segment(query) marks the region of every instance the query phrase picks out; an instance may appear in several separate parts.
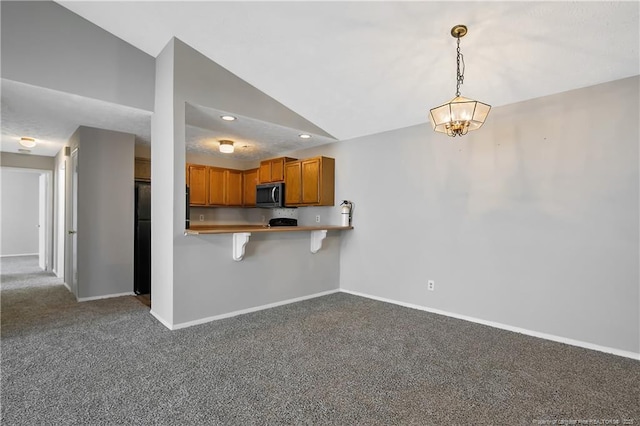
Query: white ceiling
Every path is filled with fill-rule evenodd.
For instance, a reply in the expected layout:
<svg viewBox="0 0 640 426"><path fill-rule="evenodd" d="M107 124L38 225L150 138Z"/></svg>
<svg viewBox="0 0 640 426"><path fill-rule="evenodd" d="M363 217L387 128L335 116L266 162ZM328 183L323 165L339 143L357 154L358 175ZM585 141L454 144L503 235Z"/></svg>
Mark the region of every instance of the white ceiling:
<svg viewBox="0 0 640 426"><path fill-rule="evenodd" d="M498 106L640 74L639 47L639 2L340 2L268 1L254 2L210 1L178 2L58 1L65 7L155 57L173 35L339 139L347 139L427 122L428 110L449 100L455 94L455 41L449 33L454 24L466 24L470 31L460 44L466 61L465 82L461 89L462 95ZM188 139L192 150L202 149L208 137L217 137L204 128L190 125ZM245 154L245 159L269 156L280 149L266 143ZM61 110L51 114L52 130L57 122L66 123ZM3 84L3 147L4 151L5 103L15 103L14 98L6 101ZM200 115L216 116L217 111L200 110ZM253 123L253 128L266 133L263 123ZM148 134L136 133L141 141L148 139ZM290 135L296 130L274 129ZM82 108L90 115L91 108L84 104ZM110 106L94 105L100 111ZM238 137L248 139L249 133ZM293 146L301 141L292 139ZM250 136L260 139L260 133ZM115 113L114 120L122 121Z"/></svg>
<svg viewBox="0 0 640 426"><path fill-rule="evenodd" d="M2 135L1 148L3 152L18 152L22 147L16 142L23 136L35 137L37 145L30 149L32 155L55 156L77 128L81 125L130 133L136 135L136 144L150 144L150 126L151 112L43 88L2 79L1 92Z"/></svg>
<svg viewBox="0 0 640 426"><path fill-rule="evenodd" d="M299 137L301 131L254 119L236 114L230 114L225 111L207 108L187 103L185 108L186 124L186 144L189 152L221 156L228 155L219 153L219 140L233 140L235 151L232 157L237 160L252 160L276 157L280 154L304 147L305 148L335 142L335 139L321 135L313 134L310 139L303 139ZM236 121L223 121L221 115L232 115L236 117Z"/></svg>

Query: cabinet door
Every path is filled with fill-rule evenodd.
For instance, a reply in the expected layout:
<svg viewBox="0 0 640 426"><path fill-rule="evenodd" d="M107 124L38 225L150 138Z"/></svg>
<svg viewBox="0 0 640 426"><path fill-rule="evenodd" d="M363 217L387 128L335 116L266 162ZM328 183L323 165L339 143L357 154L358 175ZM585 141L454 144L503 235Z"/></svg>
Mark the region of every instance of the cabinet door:
<svg viewBox="0 0 640 426"><path fill-rule="evenodd" d="M260 163L259 174L259 183L267 183L271 182L271 162L272 161L268 160L267 161L263 161Z"/></svg>
<svg viewBox="0 0 640 426"><path fill-rule="evenodd" d="M320 202L320 161L319 157L314 159L304 160L301 163L302 187L302 204L316 204Z"/></svg>
<svg viewBox="0 0 640 426"><path fill-rule="evenodd" d="M242 206L243 200L243 175L242 171L238 170L225 170L225 205L232 206Z"/></svg>
<svg viewBox="0 0 640 426"><path fill-rule="evenodd" d="M251 169L243 172L243 204L248 207L256 205L256 187L258 180L258 169Z"/></svg>
<svg viewBox="0 0 640 426"><path fill-rule="evenodd" d="M285 163L285 171L284 175L285 181L285 205L296 205L301 203L301 193L302 189L301 162L299 161Z"/></svg>
<svg viewBox="0 0 640 426"><path fill-rule="evenodd" d="M142 180L149 181L151 177L151 170L150 159L135 157L134 170L134 179L138 180Z"/></svg>
<svg viewBox="0 0 640 426"><path fill-rule="evenodd" d="M209 186L208 193L208 205L225 205L225 169L218 168L214 167L208 167Z"/></svg>
<svg viewBox="0 0 640 426"><path fill-rule="evenodd" d="M280 159L275 159L271 161L271 182L280 182L284 181L284 170L285 158L278 158Z"/></svg>
<svg viewBox="0 0 640 426"><path fill-rule="evenodd" d="M190 205L207 205L207 200L208 183L207 178L207 166L199 165L188 165L187 169L188 173L188 185L190 189Z"/></svg>

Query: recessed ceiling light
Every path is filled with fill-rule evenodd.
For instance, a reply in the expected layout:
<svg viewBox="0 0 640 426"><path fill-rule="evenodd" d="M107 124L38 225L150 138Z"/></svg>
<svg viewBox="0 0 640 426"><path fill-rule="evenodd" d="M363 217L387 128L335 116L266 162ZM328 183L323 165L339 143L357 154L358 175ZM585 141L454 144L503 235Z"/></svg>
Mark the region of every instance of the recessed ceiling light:
<svg viewBox="0 0 640 426"><path fill-rule="evenodd" d="M26 137L21 137L19 141L19 144L27 148L32 148L36 146L36 142L34 138Z"/></svg>
<svg viewBox="0 0 640 426"><path fill-rule="evenodd" d="M227 140L220 140L219 143L219 151L223 153L233 153L234 151L234 145L233 141Z"/></svg>
<svg viewBox="0 0 640 426"><path fill-rule="evenodd" d="M299 137L303 139L310 139L311 137L311 135L307 134L300 134Z"/></svg>
<svg viewBox="0 0 640 426"><path fill-rule="evenodd" d="M237 118L235 116L227 115L224 115L220 116L221 119L227 121L235 121Z"/></svg>

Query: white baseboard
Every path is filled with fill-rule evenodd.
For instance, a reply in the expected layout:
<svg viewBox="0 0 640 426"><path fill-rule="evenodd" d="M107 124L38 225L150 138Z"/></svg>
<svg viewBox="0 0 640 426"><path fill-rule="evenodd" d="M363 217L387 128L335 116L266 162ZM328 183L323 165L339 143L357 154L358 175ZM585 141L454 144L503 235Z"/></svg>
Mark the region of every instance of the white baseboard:
<svg viewBox="0 0 640 426"><path fill-rule="evenodd" d="M340 291L346 293L375 300L402 306L441 315L455 318L492 327L557 342L616 355L637 360L640 360L640 353L636 353L594 344L590 343L558 336L525 329L508 325L467 316L413 304L398 301L381 297L374 296L359 292L342 289Z"/></svg>
<svg viewBox="0 0 640 426"><path fill-rule="evenodd" d="M27 253L23 254L14 254L0 255L0 258L11 257L31 256L39 256L39 253Z"/></svg>
<svg viewBox="0 0 640 426"><path fill-rule="evenodd" d="M114 294L97 296L80 298L77 299L78 302L83 302L97 300L110 298L126 296L132 296L136 294L133 292L126 292L124 293Z"/></svg>
<svg viewBox="0 0 640 426"><path fill-rule="evenodd" d="M150 314L154 317L163 325L170 330L174 330L174 329L170 323L161 317L156 313L152 310L151 309Z"/></svg>
<svg viewBox="0 0 640 426"><path fill-rule="evenodd" d="M69 292L73 293L70 286L65 282L63 282L63 285L67 288Z"/></svg>
<svg viewBox="0 0 640 426"><path fill-rule="evenodd" d="M310 299L324 296L340 292L339 288L314 294L286 300L236 311L223 314L177 324L171 326L154 314L157 319L171 330L175 330L227 318L258 311L272 308L284 305L298 302Z"/></svg>

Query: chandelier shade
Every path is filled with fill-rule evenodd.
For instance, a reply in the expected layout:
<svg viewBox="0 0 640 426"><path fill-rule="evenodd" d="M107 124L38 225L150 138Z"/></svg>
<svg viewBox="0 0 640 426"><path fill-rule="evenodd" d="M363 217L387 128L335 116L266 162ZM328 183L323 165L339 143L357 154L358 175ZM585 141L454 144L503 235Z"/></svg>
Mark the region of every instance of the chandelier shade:
<svg viewBox="0 0 640 426"><path fill-rule="evenodd" d="M430 118L434 131L446 134L451 137L464 135L471 130L476 130L483 125L491 108L487 104L460 96L456 96L450 102L430 110Z"/></svg>

